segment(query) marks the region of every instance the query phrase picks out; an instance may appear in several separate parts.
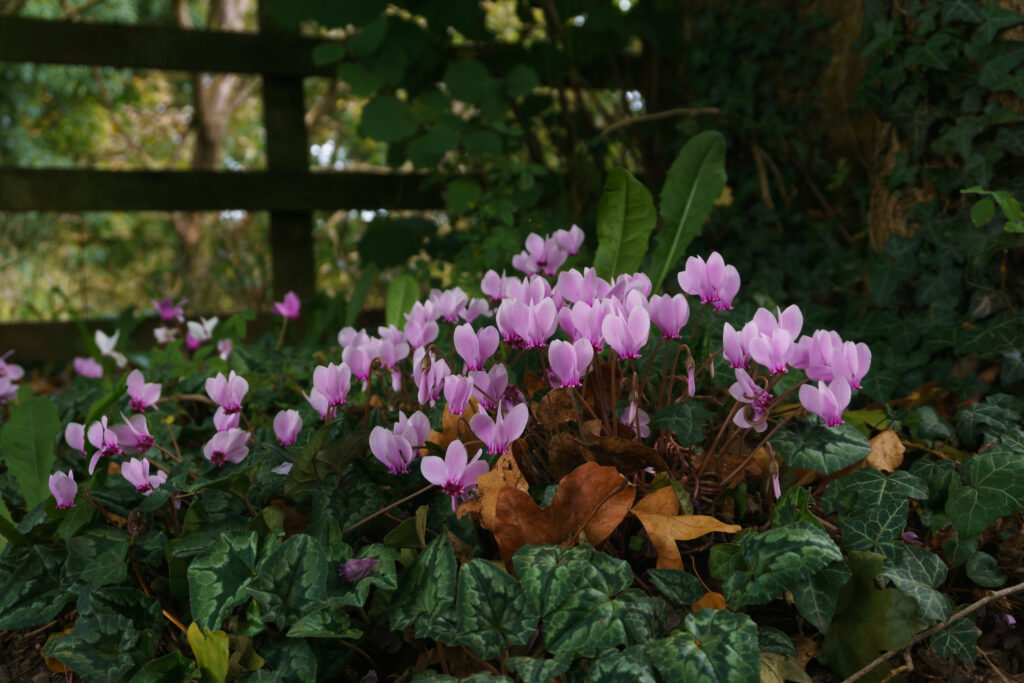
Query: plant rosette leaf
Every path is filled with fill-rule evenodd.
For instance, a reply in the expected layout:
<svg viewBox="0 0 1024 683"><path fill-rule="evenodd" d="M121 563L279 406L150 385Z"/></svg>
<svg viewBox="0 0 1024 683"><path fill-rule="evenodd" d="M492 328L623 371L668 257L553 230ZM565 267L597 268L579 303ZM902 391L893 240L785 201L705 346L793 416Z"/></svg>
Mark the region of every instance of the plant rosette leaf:
<svg viewBox="0 0 1024 683"><path fill-rule="evenodd" d="M65 559L65 552L39 545L9 549L0 559L0 630L11 630L30 627L45 623L59 614L66 604L75 600L75 595L62 580L61 564Z"/></svg>
<svg viewBox="0 0 1024 683"><path fill-rule="evenodd" d="M655 429L666 429L675 433L678 443L685 447L695 446L704 440L704 433L703 426L713 414L704 407L704 402L695 400L689 400L683 403L672 404L655 413L650 426Z"/></svg>
<svg viewBox="0 0 1024 683"><path fill-rule="evenodd" d="M847 423L831 428L821 425L817 418L809 418L781 430L772 440L772 445L790 467L808 469L827 475L833 474L866 458L871 452L871 445L867 438L853 426Z"/></svg>
<svg viewBox="0 0 1024 683"><path fill-rule="evenodd" d="M246 590L255 578L258 558L258 534L251 532L228 532L217 537L211 545L191 562L187 572L191 610L197 627L209 629L219 628L221 622L230 612L232 608L244 602L248 597Z"/></svg>
<svg viewBox="0 0 1024 683"><path fill-rule="evenodd" d="M692 605L704 595L705 591L698 578L683 571L672 569L648 569L648 576L652 584L667 598L678 605L683 606Z"/></svg>
<svg viewBox="0 0 1024 683"><path fill-rule="evenodd" d="M418 635L428 633L434 625L453 605L455 600L457 563L454 552L447 534L440 534L428 544L408 569L399 576L398 588L392 597L390 609L390 623L393 630L402 630L415 624Z"/></svg>
<svg viewBox="0 0 1024 683"><path fill-rule="evenodd" d="M827 634L836 610L840 589L849 581L852 575L846 563L840 560L827 565L802 582L791 588L795 606L801 615L823 634Z"/></svg>
<svg viewBox="0 0 1024 683"><path fill-rule="evenodd" d="M536 630L538 622L538 615L526 599L518 582L492 562L477 558L463 565L459 570L456 610L458 623L457 636L459 642L471 648L485 660L495 659L511 645L521 645L526 643Z"/></svg>
<svg viewBox="0 0 1024 683"><path fill-rule="evenodd" d="M805 522L797 522L785 526L774 528L760 534L746 533L738 536L731 556L726 563L717 564L713 556L712 574L723 581L722 592L731 608L767 603L785 591L798 585L829 564L843 558L838 547L821 527Z"/></svg>
<svg viewBox="0 0 1024 683"><path fill-rule="evenodd" d="M348 621L342 610L343 601L326 602L326 585L328 570L326 555L320 545L313 537L299 533L272 548L259 563L256 574L244 589L246 596L251 596L260 608L264 622L275 622L281 632L287 631L289 637L304 637L317 632L317 628L324 628L331 633L322 637L342 637L333 634L346 631ZM302 636L290 632L291 627L297 627Z"/></svg>
<svg viewBox="0 0 1024 683"><path fill-rule="evenodd" d="M936 653L943 657L955 656L964 662L974 662L977 655L977 649L976 644L981 632L969 618L961 618L954 621L946 628L932 635L928 642Z"/></svg>

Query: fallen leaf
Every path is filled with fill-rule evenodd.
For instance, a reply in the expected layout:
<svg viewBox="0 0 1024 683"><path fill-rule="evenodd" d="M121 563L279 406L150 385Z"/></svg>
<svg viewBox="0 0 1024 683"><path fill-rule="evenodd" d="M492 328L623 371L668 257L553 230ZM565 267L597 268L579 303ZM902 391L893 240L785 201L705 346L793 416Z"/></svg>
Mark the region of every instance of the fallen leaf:
<svg viewBox="0 0 1024 683"><path fill-rule="evenodd" d="M445 450L452 441L459 439L468 442L476 439L469 427L469 421L477 411L477 403L475 397L471 397L463 415L454 415L449 412L448 406L446 406L442 415L442 427L441 431L430 430L427 440Z"/></svg>
<svg viewBox="0 0 1024 683"><path fill-rule="evenodd" d="M761 651L760 683L783 683L788 680L797 683L813 683L813 681L803 669L792 654L785 655L774 652L765 652Z"/></svg>
<svg viewBox="0 0 1024 683"><path fill-rule="evenodd" d="M526 371L524 375L524 383L527 396L531 398L538 391L548 386L548 385L541 376L531 371Z"/></svg>
<svg viewBox="0 0 1024 683"><path fill-rule="evenodd" d="M621 473L632 473L650 466L659 471L665 471L669 469L666 462L657 450L641 443L617 436L604 436L593 442L588 442L587 447L593 456L593 460L602 465L608 465L616 467Z"/></svg>
<svg viewBox="0 0 1024 683"><path fill-rule="evenodd" d="M579 415L572 395L569 390L562 388L551 389L540 401L531 404L531 411L534 417L539 424L549 429L553 429L567 422L577 421Z"/></svg>
<svg viewBox="0 0 1024 683"><path fill-rule="evenodd" d="M528 484L511 453L505 453L499 457L490 471L486 474L479 477L476 484L479 494L477 498L463 502L457 510L457 517L461 518L466 514L479 519L482 525L488 529L493 529L495 525L495 512L499 490L507 486L523 491L528 491Z"/></svg>
<svg viewBox="0 0 1024 683"><path fill-rule="evenodd" d="M708 592L699 600L690 607L695 612L702 609L713 609L722 610L727 609L727 604L723 595L716 592Z"/></svg>
<svg viewBox="0 0 1024 683"><path fill-rule="evenodd" d="M871 451L866 460L868 465L882 472L892 472L899 468L903 461L906 448L895 431L890 428L881 432L874 437L870 439Z"/></svg>
<svg viewBox="0 0 1024 683"><path fill-rule="evenodd" d="M723 523L713 517L704 515L679 515L680 507L678 498L672 487L663 487L647 495L632 508L631 513L641 521L658 555L657 568L685 570L676 542L692 540L713 532L737 533L743 527Z"/></svg>
<svg viewBox="0 0 1024 683"><path fill-rule="evenodd" d="M582 444L578 439L565 431L552 435L548 448L548 468L552 477L559 480L580 465L593 460L591 453Z"/></svg>
<svg viewBox="0 0 1024 683"><path fill-rule="evenodd" d="M560 480L557 491L548 507L541 510L527 492L510 486L502 487L498 493L493 532L506 566L510 568L512 555L524 545L563 544L579 539L581 530L590 545L598 546L609 537L629 511L635 496L635 489L612 467L606 467L593 463L584 463Z"/></svg>

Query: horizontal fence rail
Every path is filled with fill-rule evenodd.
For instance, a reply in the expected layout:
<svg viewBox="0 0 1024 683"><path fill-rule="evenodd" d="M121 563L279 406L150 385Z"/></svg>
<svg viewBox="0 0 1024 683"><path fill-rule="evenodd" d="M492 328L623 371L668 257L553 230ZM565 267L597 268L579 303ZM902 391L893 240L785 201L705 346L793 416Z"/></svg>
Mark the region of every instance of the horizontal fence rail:
<svg viewBox="0 0 1024 683"><path fill-rule="evenodd" d="M25 211L210 211L232 209L279 211L300 211L346 209L440 209L445 206L439 189L422 189L426 175L353 172L294 173L282 172L121 171L57 170L0 168L0 211L20 212Z"/></svg>

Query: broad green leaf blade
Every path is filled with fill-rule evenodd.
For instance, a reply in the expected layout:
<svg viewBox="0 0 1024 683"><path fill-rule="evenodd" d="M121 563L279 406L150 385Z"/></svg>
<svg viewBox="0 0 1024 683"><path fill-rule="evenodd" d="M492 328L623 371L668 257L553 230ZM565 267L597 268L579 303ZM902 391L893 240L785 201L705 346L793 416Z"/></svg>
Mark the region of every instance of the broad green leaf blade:
<svg viewBox="0 0 1024 683"><path fill-rule="evenodd" d="M65 553L40 545L11 549L0 558L0 630L10 630L35 626L56 617L67 603L74 601L75 596L61 581L61 566Z"/></svg>
<svg viewBox="0 0 1024 683"><path fill-rule="evenodd" d="M648 249L649 236L657 221L657 216L651 193L624 168L614 168L608 175L598 205L597 226L598 246L594 259L594 266L599 277L611 280L623 273L632 273L636 271Z"/></svg>
<svg viewBox="0 0 1024 683"><path fill-rule="evenodd" d="M190 680L194 665L193 661L183 656L180 651L175 650L165 655L150 661L133 675L127 683L179 683L185 680Z"/></svg>
<svg viewBox="0 0 1024 683"><path fill-rule="evenodd" d="M697 400L689 400L683 403L674 403L657 412L653 417L651 425L653 429L666 429L674 432L680 445L686 447L693 446L703 441L704 437L703 425L713 414L704 407L704 402Z"/></svg>
<svg viewBox="0 0 1024 683"><path fill-rule="evenodd" d="M664 222L656 237L651 273L653 291L658 293L665 278L680 259L689 245L699 234L714 204L726 186L725 153L726 142L723 135L716 131L705 131L691 138L684 146L668 171L660 199L660 212Z"/></svg>
<svg viewBox="0 0 1024 683"><path fill-rule="evenodd" d="M976 643L981 634L980 630L967 618L960 618L950 624L947 628L940 631L931 636L929 643L936 652L942 657L955 656L965 662L974 662L977 654Z"/></svg>
<svg viewBox="0 0 1024 683"><path fill-rule="evenodd" d="M192 623L189 627L187 634L189 645L192 650L201 673L201 683L224 683L227 679L229 664L229 643L228 634L222 630L213 631L206 629L201 630L196 623Z"/></svg>
<svg viewBox="0 0 1024 683"><path fill-rule="evenodd" d="M326 557L320 544L310 536L298 533L276 547L259 564L257 574L245 589L246 596L251 595L259 605L263 620L276 623L278 630L284 632L305 616L324 607L328 569ZM316 626L333 629L329 638L347 629L348 619L340 609L342 605L335 605L336 609L328 613L320 613L313 620L313 624L306 624L303 636L309 636Z"/></svg>
<svg viewBox="0 0 1024 683"><path fill-rule="evenodd" d="M661 635L666 615L666 605L663 601L647 597L637 590L630 589L613 598L604 592L591 587L581 587L571 593L558 609L545 618L543 627L545 647L554 655L595 657L624 645L640 644Z"/></svg>
<svg viewBox="0 0 1024 683"><path fill-rule="evenodd" d="M77 536L67 540L68 558L65 564L65 573L71 581L86 583L94 587L120 583L127 577L127 564L125 560L130 542L130 536L126 531L109 526L93 527Z"/></svg>
<svg viewBox="0 0 1024 683"><path fill-rule="evenodd" d="M758 627L758 641L760 652L769 652L786 655L794 655L796 652L795 647L789 636L779 629L765 626Z"/></svg>
<svg viewBox="0 0 1024 683"><path fill-rule="evenodd" d="M840 550L827 534L818 526L805 522L796 523L774 528L763 533L743 535L737 539L737 544L742 548L745 570L731 572L723 578L722 591L728 604L735 609L748 605L767 603L785 591L798 585L829 564L842 559Z"/></svg>
<svg viewBox="0 0 1024 683"><path fill-rule="evenodd" d="M919 617L917 603L894 588L878 589L875 581L882 568L883 556L873 553L855 551L847 554L846 561L854 577L841 589L834 621L823 644L822 659L836 674L846 678L884 652L905 647L914 635L926 627L928 623ZM876 669L877 677L884 678L891 669L886 663Z"/></svg>
<svg viewBox="0 0 1024 683"><path fill-rule="evenodd" d="M562 549L554 546L524 546L513 555L514 568L525 595L537 613L544 618L561 605L576 585L586 570L591 552L589 548L582 546Z"/></svg>
<svg viewBox="0 0 1024 683"><path fill-rule="evenodd" d="M950 601L945 595L935 589L944 581L947 574L947 567L940 557L918 546L906 545L903 549L903 555L899 564L884 570L879 576L890 580L896 588L917 601L920 615L926 619L943 621L949 618L952 614Z"/></svg>
<svg viewBox="0 0 1024 683"><path fill-rule="evenodd" d="M31 397L14 406L9 419L0 432L0 458L18 484L18 489L25 501L26 509L30 510L49 497L48 482L55 459L54 443L61 426L56 405L46 397Z"/></svg>
<svg viewBox="0 0 1024 683"><path fill-rule="evenodd" d="M191 608L194 621L199 627L209 629L219 628L221 622L230 612L233 607L245 601L249 597L245 590L255 577L258 537L255 532L229 532L221 535L201 554L192 561L187 570Z"/></svg>
<svg viewBox="0 0 1024 683"><path fill-rule="evenodd" d="M156 630L121 615L103 614L91 614L77 618L72 632L49 640L43 650L44 657L54 657L85 680L108 683L125 680L133 670L154 656L157 643Z"/></svg>
<svg viewBox="0 0 1024 683"><path fill-rule="evenodd" d="M652 569L647 571L651 582L666 598L681 606L689 606L699 600L706 592L696 576L676 569Z"/></svg>
<svg viewBox="0 0 1024 683"><path fill-rule="evenodd" d="M975 536L996 520L1019 510L1024 500L1024 459L1021 454L1002 448L998 450L973 456L969 459L967 483L961 486L950 495L945 510L957 531L964 537Z"/></svg>
<svg viewBox="0 0 1024 683"><path fill-rule="evenodd" d="M844 561L836 561L824 567L808 579L792 587L794 603L801 615L823 634L827 633L835 612L840 590L850 579L852 574Z"/></svg>
<svg viewBox="0 0 1024 683"><path fill-rule="evenodd" d="M968 578L982 586L993 588L1003 585L1006 581L1006 577L1000 572L996 558L986 552L978 551L971 555L967 560L965 568Z"/></svg>
<svg viewBox="0 0 1024 683"><path fill-rule="evenodd" d="M410 311L413 305L419 299L419 288L415 278L408 274L399 274L389 284L385 305L385 320L387 325L394 325L401 328L405 325L404 314Z"/></svg>
<svg viewBox="0 0 1024 683"><path fill-rule="evenodd" d="M447 535L441 534L431 541L414 562L399 578L399 586L392 598L390 609L391 627L395 630L402 630L414 624L428 626L436 621L455 601L457 562Z"/></svg>
<svg viewBox="0 0 1024 683"><path fill-rule="evenodd" d="M853 514L844 514L840 516L841 542L844 550L860 550L864 551L875 550L882 552L881 547L900 535L906 526L909 509L909 500L904 499L896 501L889 501L885 504L864 508Z"/></svg>
<svg viewBox="0 0 1024 683"><path fill-rule="evenodd" d="M416 131L416 123L406 103L392 95L380 95L367 103L363 108L359 126L361 133L367 137L384 142L394 142L410 136Z"/></svg>
<svg viewBox="0 0 1024 683"><path fill-rule="evenodd" d="M363 308L367 296L371 287L375 281L379 271L376 265L370 264L365 268L356 282L354 288L346 306L345 317L345 326L352 326L356 324L357 319Z"/></svg>
<svg viewBox="0 0 1024 683"><path fill-rule="evenodd" d="M869 440L854 427L847 423L832 428L824 427L809 419L798 423L785 430L780 430L771 443L789 466L812 470L826 475L835 473L865 458L871 451Z"/></svg>
<svg viewBox="0 0 1024 683"><path fill-rule="evenodd" d="M458 622L457 630L459 642L471 648L485 660L495 659L511 645L521 645L526 643L537 628L538 616L526 600L518 583L504 571L489 561L477 558L463 565L459 571L456 611Z"/></svg>
<svg viewBox="0 0 1024 683"><path fill-rule="evenodd" d="M758 628L749 616L724 610L703 609L687 616L684 621L686 632L678 630L670 637L650 643L646 648L647 661L656 667L664 681L697 681L715 683L756 683L759 679Z"/></svg>
<svg viewBox="0 0 1024 683"><path fill-rule="evenodd" d="M517 674L522 679L523 683L548 683L567 671L571 661L567 658L546 659L523 656L517 657L508 657L505 661L510 671Z"/></svg>

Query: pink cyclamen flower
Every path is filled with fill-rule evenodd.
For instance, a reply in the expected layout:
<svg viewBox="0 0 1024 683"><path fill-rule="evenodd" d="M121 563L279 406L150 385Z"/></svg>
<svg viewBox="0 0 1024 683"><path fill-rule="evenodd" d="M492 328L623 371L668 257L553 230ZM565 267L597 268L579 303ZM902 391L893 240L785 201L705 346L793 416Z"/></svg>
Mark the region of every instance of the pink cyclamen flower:
<svg viewBox="0 0 1024 683"><path fill-rule="evenodd" d="M688 294L700 297L702 304L712 303L716 311L732 309L732 302L739 289L741 282L738 272L734 266L726 265L719 252L713 252L705 263L702 257L692 256L687 259L685 270L679 273L677 277L681 289Z"/></svg>
<svg viewBox="0 0 1024 683"><path fill-rule="evenodd" d="M500 275L495 270L488 270L483 277L480 284L481 290L492 302L500 302L504 297L504 281L505 277L504 272Z"/></svg>
<svg viewBox="0 0 1024 683"><path fill-rule="evenodd" d="M85 452L85 430L83 424L71 422L67 425L65 431L65 441L70 447L84 454Z"/></svg>
<svg viewBox="0 0 1024 683"><path fill-rule="evenodd" d="M474 385L474 394L483 410L487 411L496 409L502 399L508 386L508 377L507 370L503 364L495 364L488 372L478 371L473 371L469 373Z"/></svg>
<svg viewBox="0 0 1024 683"><path fill-rule="evenodd" d="M849 384L852 389L860 389L862 380L869 370L871 362L871 353L869 348L866 344L847 341L841 347L833 349L832 365L836 376L844 378Z"/></svg>
<svg viewBox="0 0 1024 683"><path fill-rule="evenodd" d="M842 347L843 341L838 332L819 329L814 332L812 336L803 336L794 345L790 358L790 366L804 370L811 381L822 381L829 382L833 380L835 376L832 364L836 351Z"/></svg>
<svg viewBox="0 0 1024 683"><path fill-rule="evenodd" d="M248 390L248 382L232 370L227 379L222 373L218 373L215 377L207 378L205 385L206 392L213 401L223 408L226 413L233 413L241 411L241 402Z"/></svg>
<svg viewBox="0 0 1024 683"><path fill-rule="evenodd" d="M51 493L54 497L56 501L56 507L59 509L66 509L75 507L74 499L77 493L78 487L74 479L73 471L69 469L68 473L60 472L53 473L49 478L48 486Z"/></svg>
<svg viewBox="0 0 1024 683"><path fill-rule="evenodd" d="M186 339L188 345L188 338L192 337L192 343L196 345L188 347L193 350L206 341L212 339L212 333L219 321L219 317L206 318L200 317L200 321L188 321L186 325L188 332Z"/></svg>
<svg viewBox="0 0 1024 683"><path fill-rule="evenodd" d="M435 290L431 292L430 301L433 303L438 315L443 318L446 322L453 323L457 321L461 312L464 310L469 300L468 296L459 286L445 291Z"/></svg>
<svg viewBox="0 0 1024 683"><path fill-rule="evenodd" d="M629 311L628 318L617 312L605 316L602 322L602 332L605 342L614 349L622 359L634 359L640 357L640 349L647 343L650 330L650 317L647 311L641 307L636 307Z"/></svg>
<svg viewBox="0 0 1024 683"><path fill-rule="evenodd" d="M239 427L241 415L240 412L230 413L225 412L222 407L218 407L213 416L213 424L218 432L227 430Z"/></svg>
<svg viewBox="0 0 1024 683"><path fill-rule="evenodd" d="M777 315L764 308L759 308L753 316L753 320L761 334L770 336L775 329L782 328L788 332L794 341L798 338L802 328L803 320L802 312L795 303L783 311L777 307Z"/></svg>
<svg viewBox="0 0 1024 683"><path fill-rule="evenodd" d="M404 438L383 427L379 426L372 430L369 439L370 449L375 458L385 465L390 473L407 473L414 456L411 444Z"/></svg>
<svg viewBox="0 0 1024 683"><path fill-rule="evenodd" d="M151 449L155 442L154 438L149 431L145 415L133 415L130 419L121 414L125 424L115 425L110 428L114 433L122 450L126 454L135 454L144 453Z"/></svg>
<svg viewBox="0 0 1024 683"><path fill-rule="evenodd" d="M72 364L74 371L81 376L95 379L102 378L103 374L103 368L96 360L90 357L75 357Z"/></svg>
<svg viewBox="0 0 1024 683"><path fill-rule="evenodd" d="M568 230L560 229L555 231L552 235L552 239L556 242L558 246L570 256L578 253L583 243L585 236L584 231L575 224Z"/></svg>
<svg viewBox="0 0 1024 683"><path fill-rule="evenodd" d="M94 471L96 465L101 457L110 457L123 453L116 433L108 427L108 418L104 415L100 420L92 423L85 432L88 440L96 449L90 461L88 470L91 475Z"/></svg>
<svg viewBox="0 0 1024 683"><path fill-rule="evenodd" d="M138 459L133 458L122 464L121 469L122 476L135 487L136 491L147 497L157 488L167 481L167 473L158 470L156 474L150 474L151 463L146 458Z"/></svg>
<svg viewBox="0 0 1024 683"><path fill-rule="evenodd" d="M178 334L178 329L176 328L164 326L154 328L154 337L157 343L161 345L167 344L175 340Z"/></svg>
<svg viewBox="0 0 1024 683"><path fill-rule="evenodd" d="M138 412L143 412L149 408L155 406L161 395L161 384L157 383L146 383L143 375L140 370L136 369L129 374L127 380L127 391L130 398L130 405L132 409Z"/></svg>
<svg viewBox="0 0 1024 683"><path fill-rule="evenodd" d="M481 461L482 449L478 450L473 459L469 461L467 451L461 440L456 439L449 444L444 460L437 456L426 456L421 461L421 473L427 481L441 487L444 492L452 497L453 512L458 501L465 496L468 490L476 484L478 477L490 471L486 461Z"/></svg>
<svg viewBox="0 0 1024 683"><path fill-rule="evenodd" d="M204 446L203 451L205 458L218 467L222 466L227 462L238 464L249 454L247 444L250 434L238 428L216 433Z"/></svg>
<svg viewBox="0 0 1024 683"><path fill-rule="evenodd" d="M16 397L18 389L18 385L12 381L7 377L0 377L0 405L4 405L10 402Z"/></svg>
<svg viewBox="0 0 1024 683"><path fill-rule="evenodd" d="M165 298L159 301L151 300L154 307L157 311L161 320L166 322L175 321L179 323L184 322L184 318L183 305L189 300L182 298L176 305L171 298Z"/></svg>
<svg viewBox="0 0 1024 683"><path fill-rule="evenodd" d="M570 337L574 341L582 338L588 340L598 353L602 350L605 343L602 328L604 318L615 310L610 300L605 299L589 304L582 301L575 303L572 308L564 307L559 312L559 325Z"/></svg>
<svg viewBox="0 0 1024 683"><path fill-rule="evenodd" d="M489 453L493 455L500 455L506 452L512 442L520 437L524 431L529 417L528 406L523 402L510 409L503 417L501 407L496 412L496 416L493 420L487 413L479 413L473 416L470 421L470 428L473 432L487 447Z"/></svg>
<svg viewBox="0 0 1024 683"><path fill-rule="evenodd" d="M334 416L336 409L330 406L326 397L314 387L308 395L303 392L303 395L311 407L320 415L321 419L326 420Z"/></svg>
<svg viewBox="0 0 1024 683"><path fill-rule="evenodd" d="M395 341L391 339L383 339L377 345L376 353L383 363L385 368L390 369L394 368L400 361L409 356L410 350L410 345L404 341Z"/></svg>
<svg viewBox="0 0 1024 683"><path fill-rule="evenodd" d="M598 277L595 269L587 267L581 272L575 268L560 273L552 295L562 305L566 305L583 302L589 305L599 298L607 297L611 288L608 282Z"/></svg>
<svg viewBox="0 0 1024 683"><path fill-rule="evenodd" d="M467 323L472 323L477 317L484 316L486 317L491 315L490 306L487 300L482 298L472 298L468 303L464 309L459 313L459 317Z"/></svg>
<svg viewBox="0 0 1024 683"><path fill-rule="evenodd" d="M319 366L314 370L313 377L314 389L309 398L310 402L322 415L333 417L338 407L346 404L351 385L352 372L347 364L343 362L339 364L330 363L326 366ZM318 405L319 399L315 405L313 398L314 394L319 394L325 404L326 410L321 411Z"/></svg>
<svg viewBox="0 0 1024 683"><path fill-rule="evenodd" d="M750 321L738 331L726 322L723 327L723 355L733 369L745 368L750 359L749 345L751 341L759 335L758 325L754 321Z"/></svg>
<svg viewBox="0 0 1024 683"><path fill-rule="evenodd" d="M354 345L360 345L369 341L369 336L365 330L357 330L350 326L341 329L337 336L339 345L343 348Z"/></svg>
<svg viewBox="0 0 1024 683"><path fill-rule="evenodd" d="M274 302L274 311L283 317L289 319L296 319L300 317L301 304L301 300L293 291L289 291L284 296L282 301L278 302Z"/></svg>
<svg viewBox="0 0 1024 683"><path fill-rule="evenodd" d="M293 409L279 411L275 417L273 423L273 427L275 434L279 440L281 446L286 446L294 444L302 427L302 419L298 411Z"/></svg>
<svg viewBox="0 0 1024 683"><path fill-rule="evenodd" d="M742 404L749 404L752 412L748 417L747 409L743 407L737 411L733 419L734 423L741 428L752 428L758 432L764 432L766 428L766 418L772 402L773 396L754 381L744 368L735 369L736 382L728 388L730 395L738 402Z"/></svg>
<svg viewBox="0 0 1024 683"><path fill-rule="evenodd" d="M651 297L648 308L651 320L661 332L663 339L679 339L681 329L688 323L689 313L689 307L686 299L681 293L673 296L665 295L656 295Z"/></svg>
<svg viewBox="0 0 1024 683"><path fill-rule="evenodd" d="M768 335L762 333L750 341L749 349L751 357L758 363L768 368L773 375L786 372L787 367L793 347L793 338L790 332L784 328L778 326Z"/></svg>
<svg viewBox="0 0 1024 683"><path fill-rule="evenodd" d="M475 332L470 324L466 323L455 328L454 333L454 345L456 351L465 363L465 371L482 370L485 363L496 351L500 340L498 329L490 325Z"/></svg>
<svg viewBox="0 0 1024 683"><path fill-rule="evenodd" d="M799 395L801 403L805 409L822 417L828 427L838 426L843 423L842 413L849 404L851 396L851 387L844 377L838 377L828 384L819 381L817 387L810 385L800 386Z"/></svg>
<svg viewBox="0 0 1024 683"><path fill-rule="evenodd" d="M342 359L344 364L348 366L357 380L364 381L369 378L373 361L377 356L377 352L381 341L374 339L363 344L346 347L342 353Z"/></svg>
<svg viewBox="0 0 1024 683"><path fill-rule="evenodd" d="M557 381L557 387L577 387L581 385L581 378L586 372L594 356L594 350L589 341L582 338L573 343L559 340L553 341L549 347L549 361L552 374Z"/></svg>
<svg viewBox="0 0 1024 683"><path fill-rule="evenodd" d="M414 449L418 449L424 445L430 433L430 426L429 421L425 414L420 411L416 411L407 417L402 411L399 411L398 419L393 428L394 433L409 442Z"/></svg>
<svg viewBox="0 0 1024 683"><path fill-rule="evenodd" d="M439 331L438 324L432 320L408 319L404 327L403 331L411 346L415 349L421 348L427 346L437 338Z"/></svg>
<svg viewBox="0 0 1024 683"><path fill-rule="evenodd" d="M500 304L496 314L496 321L503 338L507 344L528 348L538 348L546 344L547 340L556 330L558 314L552 299L545 297L538 301L528 303L521 300L507 299Z"/></svg>
<svg viewBox="0 0 1024 683"><path fill-rule="evenodd" d="M639 407L634 401L627 404L626 409L620 417L619 422L627 426L631 429L638 430L637 435L641 438L645 438L649 437L651 433L650 424L651 419L648 413Z"/></svg>
<svg viewBox="0 0 1024 683"><path fill-rule="evenodd" d="M415 351L412 359L413 367L413 378L418 390L417 397L420 404L432 404L440 397L444 384L444 379L452 373L446 362L442 359L437 359L432 352L428 354L426 349L420 348Z"/></svg>
<svg viewBox="0 0 1024 683"><path fill-rule="evenodd" d="M222 360L227 361L232 353L233 346L232 339L225 338L218 341L217 344L218 355Z"/></svg>
<svg viewBox="0 0 1024 683"><path fill-rule="evenodd" d="M444 378L444 387L443 391L448 407L448 411L453 415L462 415L465 410L473 391L473 381L470 377L458 375L449 375Z"/></svg>
<svg viewBox="0 0 1024 683"><path fill-rule="evenodd" d="M19 364L9 363L5 360L14 353L14 350L9 350L0 357L0 377L5 377L14 382L20 381L24 375L24 369Z"/></svg>

